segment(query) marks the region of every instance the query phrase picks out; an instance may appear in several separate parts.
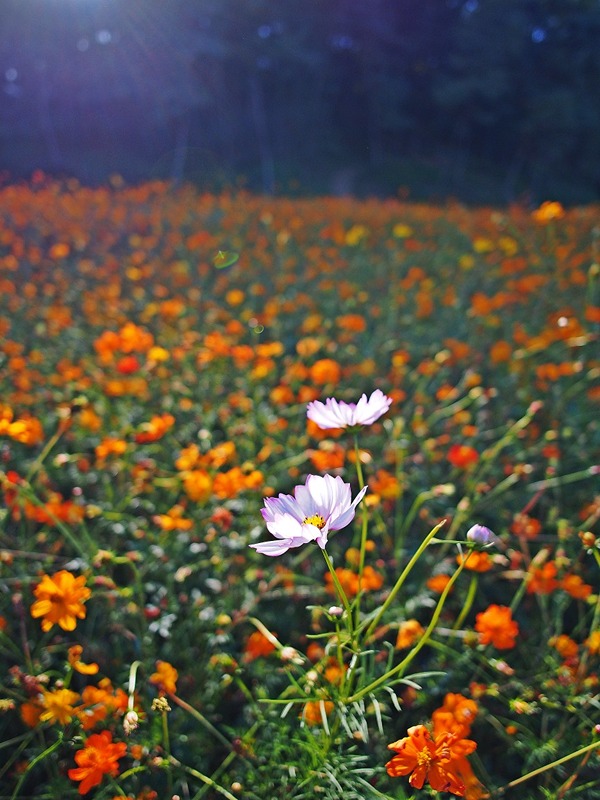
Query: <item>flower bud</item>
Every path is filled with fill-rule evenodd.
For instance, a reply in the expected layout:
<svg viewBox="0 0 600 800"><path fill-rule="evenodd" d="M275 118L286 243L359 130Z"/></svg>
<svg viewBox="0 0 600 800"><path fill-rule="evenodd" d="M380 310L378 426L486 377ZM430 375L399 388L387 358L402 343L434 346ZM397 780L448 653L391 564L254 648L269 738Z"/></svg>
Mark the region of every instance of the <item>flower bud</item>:
<svg viewBox="0 0 600 800"><path fill-rule="evenodd" d="M494 533L489 528L475 523L467 532L466 539L483 547L490 546L496 544L498 540Z"/></svg>

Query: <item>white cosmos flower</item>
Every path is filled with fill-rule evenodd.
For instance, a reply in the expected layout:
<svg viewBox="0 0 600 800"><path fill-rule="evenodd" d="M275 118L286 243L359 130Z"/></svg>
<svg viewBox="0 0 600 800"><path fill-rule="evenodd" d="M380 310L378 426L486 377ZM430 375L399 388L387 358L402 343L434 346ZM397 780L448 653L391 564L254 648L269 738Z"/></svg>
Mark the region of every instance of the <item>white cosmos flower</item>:
<svg viewBox="0 0 600 800"><path fill-rule="evenodd" d="M262 554L270 556L278 556L290 549L314 541L324 550L329 532L339 530L347 526L355 516L355 509L367 490L366 485L352 502L351 497L351 486L340 477L308 475L305 485L295 486L294 495L279 494L278 498L266 498L261 511L269 532L276 538L272 541L249 545Z"/></svg>
<svg viewBox="0 0 600 800"><path fill-rule="evenodd" d="M309 403L307 407L307 417L323 429L344 428L362 425L370 425L386 413L393 400L377 388L369 398L364 393L357 403L347 403L330 397L324 403L316 400Z"/></svg>

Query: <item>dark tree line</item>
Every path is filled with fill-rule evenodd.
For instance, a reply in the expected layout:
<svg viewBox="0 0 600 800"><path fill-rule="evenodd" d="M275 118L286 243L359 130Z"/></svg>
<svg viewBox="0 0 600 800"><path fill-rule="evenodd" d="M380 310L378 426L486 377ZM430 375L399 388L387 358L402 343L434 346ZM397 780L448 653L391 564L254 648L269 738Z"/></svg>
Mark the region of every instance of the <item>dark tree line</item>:
<svg viewBox="0 0 600 800"><path fill-rule="evenodd" d="M0 7L0 165L18 176L36 167L76 174L85 180L101 180L114 171L134 180L157 176L217 183L244 174L252 187L265 191L396 192L402 184L421 196L454 194L465 199L504 201L526 196L534 202L547 197L582 203L600 196L600 0L187 0L2 0Z"/></svg>

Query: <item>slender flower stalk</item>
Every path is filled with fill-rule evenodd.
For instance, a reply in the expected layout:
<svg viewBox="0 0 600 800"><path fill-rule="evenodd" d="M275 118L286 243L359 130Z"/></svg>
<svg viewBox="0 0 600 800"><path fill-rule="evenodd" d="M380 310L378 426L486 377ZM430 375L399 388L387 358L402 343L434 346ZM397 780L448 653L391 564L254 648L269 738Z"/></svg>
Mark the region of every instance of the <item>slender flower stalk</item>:
<svg viewBox="0 0 600 800"><path fill-rule="evenodd" d="M356 597L355 604L355 611L356 627L360 622L360 610L361 590L365 561L368 526L368 514L366 504L362 505L362 518L360 542L359 553L358 576L358 582L359 590ZM362 490L364 486L364 480L360 458L360 451L358 441L358 436L355 432L354 439L356 468L359 487Z"/></svg>
<svg viewBox="0 0 600 800"><path fill-rule="evenodd" d="M461 610L453 626L453 630L457 630L461 628L463 623L472 607L475 598L477 593L478 581L478 577L477 573L472 573L470 582L466 597Z"/></svg>
<svg viewBox="0 0 600 800"><path fill-rule="evenodd" d="M366 642L372 633L400 590L411 571L431 541L446 522L443 520L434 527L425 538L400 575L385 601L380 608L375 616L370 623L364 636Z"/></svg>
<svg viewBox="0 0 600 800"><path fill-rule="evenodd" d="M392 678L403 672L426 644L434 631L448 595L457 579L464 568L468 560L468 554L455 571L441 594L428 626L420 640L400 663L347 699L348 704L360 701L364 697L387 682Z"/></svg>
<svg viewBox="0 0 600 800"><path fill-rule="evenodd" d="M553 769L572 759L580 756L599 747L599 742L595 741L569 754L550 763L536 769L518 778L511 781L499 790L499 794L503 794L506 790L511 789L551 769Z"/></svg>
<svg viewBox="0 0 600 800"><path fill-rule="evenodd" d="M340 582L332 561L329 555L325 549L323 549L323 555L332 578L337 593L346 613L348 625L351 625L352 610L347 596Z"/></svg>

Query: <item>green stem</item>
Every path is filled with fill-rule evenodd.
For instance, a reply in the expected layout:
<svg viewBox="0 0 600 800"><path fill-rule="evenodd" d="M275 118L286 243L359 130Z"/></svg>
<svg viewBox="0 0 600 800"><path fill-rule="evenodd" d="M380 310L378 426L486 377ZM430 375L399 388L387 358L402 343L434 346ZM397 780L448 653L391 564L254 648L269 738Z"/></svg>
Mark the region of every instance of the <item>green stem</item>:
<svg viewBox="0 0 600 800"><path fill-rule="evenodd" d="M172 757L170 747L170 741L168 717L168 707L161 710L162 722L163 747L166 757L169 761ZM167 792L168 796L172 796L173 792L173 776L171 770L167 770L166 778L167 782Z"/></svg>
<svg viewBox="0 0 600 800"><path fill-rule="evenodd" d="M407 564L395 584L390 593L369 625L365 634L365 641L368 641L369 637L375 629L382 617L389 607L404 583L414 566L435 535L446 522L443 520L431 530Z"/></svg>
<svg viewBox="0 0 600 800"><path fill-rule="evenodd" d="M356 432L354 435L355 461L359 488L360 491L364 486L364 480L360 458L360 451L358 443L358 436Z"/></svg>
<svg viewBox="0 0 600 800"><path fill-rule="evenodd" d="M232 794L226 789L217 783L211 778L201 773L197 770L193 768L183 764L175 759L173 756L169 756L169 763L181 769L190 775L196 778L212 788L213 790L227 798L229 800L240 800Z"/></svg>
<svg viewBox="0 0 600 800"><path fill-rule="evenodd" d="M55 751L63 743L63 736L61 732L58 739L30 762L27 766L27 768L20 778L12 795L11 796L11 800L15 800L18 796L20 789L24 782L27 776L39 762Z"/></svg>
<svg viewBox="0 0 600 800"><path fill-rule="evenodd" d="M232 745L210 722L207 718L202 715L199 711L177 696L173 694L169 694L169 698L192 716L199 722L200 722L207 731L225 747L230 750L232 749Z"/></svg>
<svg viewBox="0 0 600 800"><path fill-rule="evenodd" d="M62 423L60 423L58 429L47 442L43 449L35 460L31 465L24 479L29 483L34 476L41 468L47 456L61 437L65 429Z"/></svg>
<svg viewBox="0 0 600 800"><path fill-rule="evenodd" d="M237 757L245 758L243 754L232 750L221 763L213 772L212 780L215 781L218 776L223 773L234 760ZM259 720L246 732L242 738L242 746L246 740L252 741L256 733L263 723ZM200 788L192 798L192 800L200 800L210 788L210 784L205 783L203 787Z"/></svg>
<svg viewBox="0 0 600 800"><path fill-rule="evenodd" d="M585 746L570 754L532 771L521 777L510 782L499 790L500 793L504 793L507 789L512 788L548 770L556 767L591 750L599 748L599 742L597 741Z"/></svg>
<svg viewBox="0 0 600 800"><path fill-rule="evenodd" d="M358 701L386 682L392 677L403 671L411 662L422 648L426 645L432 634L437 624L447 597L458 577L464 568L468 560L470 554L462 561L444 589L437 604L429 624L418 643L398 665L347 699L347 705Z"/></svg>
<svg viewBox="0 0 600 800"><path fill-rule="evenodd" d="M366 503L362 502L362 520L358 572L358 590L355 602L355 625L357 628L360 623L360 605L362 590L362 582L366 552L366 547L368 527L368 515ZM354 439L359 490L363 489L364 483L362 469L360 462L360 452L358 444L358 437L356 433Z"/></svg>
<svg viewBox="0 0 600 800"><path fill-rule="evenodd" d="M580 481L598 474L597 467L592 467L562 476L557 476L532 483L527 487L529 491L534 491L563 485Z"/></svg>
<svg viewBox="0 0 600 800"><path fill-rule="evenodd" d="M352 640L353 638L352 611L347 596L342 587L330 557L326 550L322 549L321 551L323 555L335 586L338 596L344 607L347 617L348 632Z"/></svg>
<svg viewBox="0 0 600 800"><path fill-rule="evenodd" d="M460 613L452 629L455 630L460 629L470 610L474 601L476 595L478 583L478 574L473 572L466 598Z"/></svg>
<svg viewBox="0 0 600 800"><path fill-rule="evenodd" d="M61 520L53 514L37 496L29 483L21 483L18 487L19 494L24 496L30 502L38 508L44 509L56 527L78 554L86 560L97 552L98 548L97 545L89 535L84 524L80 524L79 529L83 535L83 537L89 546L89 552L86 552L81 546L81 542Z"/></svg>

